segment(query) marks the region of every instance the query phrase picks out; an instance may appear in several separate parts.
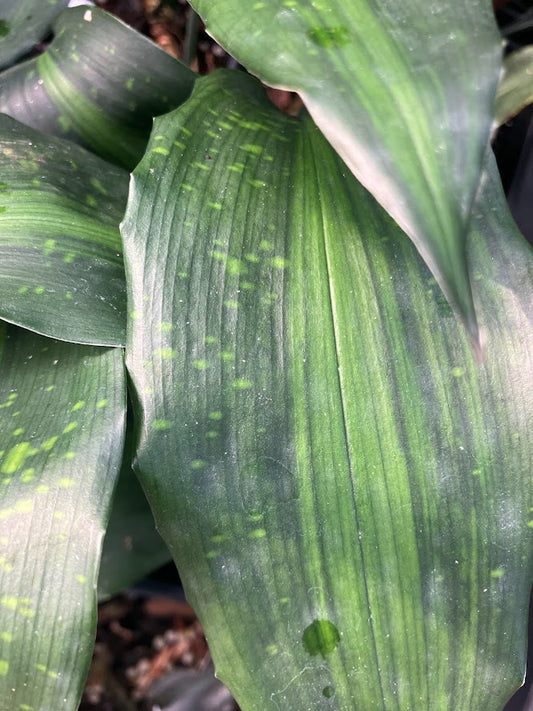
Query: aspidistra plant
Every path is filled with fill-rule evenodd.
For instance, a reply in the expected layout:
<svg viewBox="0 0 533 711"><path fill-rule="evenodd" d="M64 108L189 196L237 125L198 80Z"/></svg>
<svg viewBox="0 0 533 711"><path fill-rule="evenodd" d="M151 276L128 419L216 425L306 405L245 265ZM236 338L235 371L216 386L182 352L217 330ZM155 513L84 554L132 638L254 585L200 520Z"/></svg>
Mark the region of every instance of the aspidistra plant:
<svg viewBox="0 0 533 711"><path fill-rule="evenodd" d="M224 70L201 79L108 15L94 8L77 8L58 16L55 39L45 53L0 75L2 153L0 391L0 709L76 708L90 659L102 538L109 529L99 584L106 594L133 581L147 570L147 549L156 563L171 553L207 635L218 673L244 709L501 709L523 677L528 602L532 576L531 529L532 254L509 215L488 143L499 64L499 41L488 3L356 2L254 2L244 8L229 0L197 1L208 28L240 62L268 83L299 90L307 107L297 119L279 113L252 76ZM167 549L154 536L135 541L128 566L115 564L127 556L117 537L140 521L150 527L152 512ZM122 462L124 483L132 462L150 507L118 480ZM132 447L125 445L126 373L130 384ZM129 53L108 78L105 57L118 56L127 36ZM150 137L147 117L175 108L155 120ZM120 126L133 142L118 141Z"/></svg>

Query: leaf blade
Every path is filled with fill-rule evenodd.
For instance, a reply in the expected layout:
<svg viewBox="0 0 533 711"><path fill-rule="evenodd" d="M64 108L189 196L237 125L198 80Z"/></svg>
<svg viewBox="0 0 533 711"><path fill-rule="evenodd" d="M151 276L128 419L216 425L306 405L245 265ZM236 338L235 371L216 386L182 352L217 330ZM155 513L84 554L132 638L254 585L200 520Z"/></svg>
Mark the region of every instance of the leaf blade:
<svg viewBox="0 0 533 711"><path fill-rule="evenodd" d="M54 23L55 37L47 50L38 57L1 74L0 110L28 125L49 134L67 138L80 144L104 158L130 170L142 156L151 128L153 116L164 113L180 104L190 93L195 77L190 69L167 54L152 42L111 15L98 8L77 7L63 12ZM113 72L108 71L110 60L113 64ZM142 66L137 59L143 57Z"/></svg>
<svg viewBox="0 0 533 711"><path fill-rule="evenodd" d="M105 162L81 148L61 139L49 138L15 121L3 114L0 118L0 139L2 143L0 166L2 173L0 220L0 240L3 256L0 268L0 318L43 334L64 340L95 345L123 345L125 332L125 287L121 240L118 228L126 202L129 177L125 171Z"/></svg>
<svg viewBox="0 0 533 711"><path fill-rule="evenodd" d="M466 340L412 246L397 240L397 228L356 181L343 177L343 167L309 121L292 121L273 110L247 79L222 73L199 81L190 101L175 113L157 121L155 132L166 139L151 143L146 157L135 171L123 231L131 304L138 316L129 322L127 362L140 413L137 467L160 529L173 553L189 598L205 626L219 674L243 708L391 708L442 707L499 709L523 676L525 628L532 564L524 491L531 491L528 387L519 374L532 367L527 298L531 302L531 252L519 239L493 177L487 181L472 236L482 319L490 339L483 368L474 363ZM523 267L506 272L505 265L521 258ZM191 128L203 125L201 139Z"/></svg>
<svg viewBox="0 0 533 711"><path fill-rule="evenodd" d="M489 2L453 4L418 2L353 3L296 1L256 2L244 10L235 2L197 0L193 3L215 38L255 74L268 83L298 91L317 124L360 182L373 194L416 245L450 302L458 311L478 349L480 342L465 255L465 243L472 204L479 182L482 161L492 122L492 104L499 72L500 42ZM475 39L466 32L464 24L475 27Z"/></svg>
<svg viewBox="0 0 533 711"><path fill-rule="evenodd" d="M4 708L57 708L64 704L72 709L78 705L92 654L96 615L96 585L101 545L119 465L124 432L125 382L121 350L106 350L51 341L21 329L2 327L1 396L0 420L4 444L0 466L2 486L0 520L2 547L0 573L2 594L0 600L2 674L0 684Z"/></svg>

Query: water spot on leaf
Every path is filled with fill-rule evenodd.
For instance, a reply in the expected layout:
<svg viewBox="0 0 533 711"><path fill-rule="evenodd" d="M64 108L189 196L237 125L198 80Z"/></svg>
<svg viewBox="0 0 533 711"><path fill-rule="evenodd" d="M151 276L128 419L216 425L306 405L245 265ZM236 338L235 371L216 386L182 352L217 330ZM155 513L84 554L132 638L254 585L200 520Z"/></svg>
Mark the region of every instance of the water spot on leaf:
<svg viewBox="0 0 533 711"><path fill-rule="evenodd" d="M333 697L335 692L333 687L328 685L329 686L324 687L322 691L323 696L328 699Z"/></svg>
<svg viewBox="0 0 533 711"><path fill-rule="evenodd" d="M334 624L328 620L322 620L316 619L305 629L302 637L302 641L305 651L312 656L320 655L324 658L329 654L334 651L340 641L340 635L338 630Z"/></svg>
<svg viewBox="0 0 533 711"><path fill-rule="evenodd" d="M10 27L9 23L5 20L4 19L0 19L0 37L3 37L7 36L10 32Z"/></svg>

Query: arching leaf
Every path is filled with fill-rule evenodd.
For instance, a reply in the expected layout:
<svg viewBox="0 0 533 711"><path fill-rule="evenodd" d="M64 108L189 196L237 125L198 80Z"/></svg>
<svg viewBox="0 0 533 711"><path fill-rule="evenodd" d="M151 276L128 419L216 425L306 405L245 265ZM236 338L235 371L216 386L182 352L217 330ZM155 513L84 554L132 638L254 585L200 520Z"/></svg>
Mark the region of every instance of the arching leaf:
<svg viewBox="0 0 533 711"><path fill-rule="evenodd" d="M0 318L49 336L69 341L99 345L123 345L125 330L125 284L121 242L118 226L125 208L129 178L127 173L68 141L45 136L4 115L0 115L0 250Z"/></svg>
<svg viewBox="0 0 533 711"><path fill-rule="evenodd" d="M239 0L191 0L213 36L248 69L269 84L298 91L320 129L363 185L370 191L411 238L452 304L458 309L478 350L480 343L466 261L465 244L473 199L478 187L483 156L493 120L492 106L499 74L501 45L489 0L462 0L450 3L439 0L350 0L273 0L244 3Z"/></svg>
<svg viewBox="0 0 533 711"><path fill-rule="evenodd" d="M533 361L531 252L509 217L491 162L476 204L469 238L476 298L487 342L485 362L479 366L437 285L411 244L398 238L398 228L346 169L309 119L288 119L268 104L255 82L239 74L221 73L198 81L192 97L181 109L157 120L146 157L135 170L123 231L130 303L127 360L140 416L137 468L160 529L176 560L186 591L207 632L219 676L230 688L243 709L483 709L499 711L523 677L527 610L532 575L531 520L531 377Z"/></svg>
<svg viewBox="0 0 533 711"><path fill-rule="evenodd" d="M62 12L54 24L54 40L45 52L38 57L15 67L0 75L0 110L26 124L49 134L65 137L78 142L104 158L129 169L141 158L152 126L152 118L177 106L185 100L191 91L195 75L190 69L167 54L151 41L109 14L97 8L79 7Z"/></svg>

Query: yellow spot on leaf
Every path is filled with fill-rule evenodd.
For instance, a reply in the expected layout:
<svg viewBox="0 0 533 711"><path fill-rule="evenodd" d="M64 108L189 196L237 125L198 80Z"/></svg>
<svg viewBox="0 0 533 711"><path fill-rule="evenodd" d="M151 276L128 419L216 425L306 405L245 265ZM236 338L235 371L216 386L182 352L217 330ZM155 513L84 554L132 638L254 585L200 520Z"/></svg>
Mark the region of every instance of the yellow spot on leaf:
<svg viewBox="0 0 533 711"><path fill-rule="evenodd" d="M58 436L53 436L41 444L41 449L46 450L44 451L49 451L52 449L59 438Z"/></svg>
<svg viewBox="0 0 533 711"><path fill-rule="evenodd" d="M204 360L196 360L194 361L193 362L193 367L199 370L205 370L209 368L209 364L208 361Z"/></svg>
<svg viewBox="0 0 533 711"><path fill-rule="evenodd" d="M177 351L169 347L162 347L164 348L157 349L154 353L154 357L158 357L164 360L173 358L177 355Z"/></svg>
<svg viewBox="0 0 533 711"><path fill-rule="evenodd" d="M249 380L243 379L236 379L233 384L233 387L238 390L244 390L249 389L253 387L253 382Z"/></svg>
<svg viewBox="0 0 533 711"><path fill-rule="evenodd" d="M83 584L87 582L87 578L85 575L81 574L77 574L76 576L76 580L81 583Z"/></svg>
<svg viewBox="0 0 533 711"><path fill-rule="evenodd" d="M72 431L78 427L78 422L73 421L73 422L68 423L66 427L64 428L63 433L64 434L66 434Z"/></svg>
<svg viewBox="0 0 533 711"><path fill-rule="evenodd" d="M190 468L193 470L199 470L205 467L207 463L203 460L199 459L195 459L190 462Z"/></svg>
<svg viewBox="0 0 533 711"><path fill-rule="evenodd" d="M28 455L30 448L30 442L19 442L9 450L1 467L0 471L5 474L13 474L21 467Z"/></svg>
<svg viewBox="0 0 533 711"><path fill-rule="evenodd" d="M157 431L167 430L171 428L172 426L172 422L168 420L158 419L160 420L155 420L152 426L153 429Z"/></svg>
<svg viewBox="0 0 533 711"><path fill-rule="evenodd" d="M62 488L68 488L72 487L75 483L75 480L72 478L66 477L59 479L58 485Z"/></svg>
<svg viewBox="0 0 533 711"><path fill-rule="evenodd" d="M9 670L9 662L5 660L0 660L0 676L5 676L8 674Z"/></svg>
<svg viewBox="0 0 533 711"><path fill-rule="evenodd" d="M85 401L81 400L77 402L76 402L72 408L71 409L72 413L73 412L77 411L81 409L85 406Z"/></svg>
<svg viewBox="0 0 533 711"><path fill-rule="evenodd" d="M249 537L254 539L261 538L265 537L267 535L266 530L262 528L257 528L259 529L255 529L249 533Z"/></svg>

